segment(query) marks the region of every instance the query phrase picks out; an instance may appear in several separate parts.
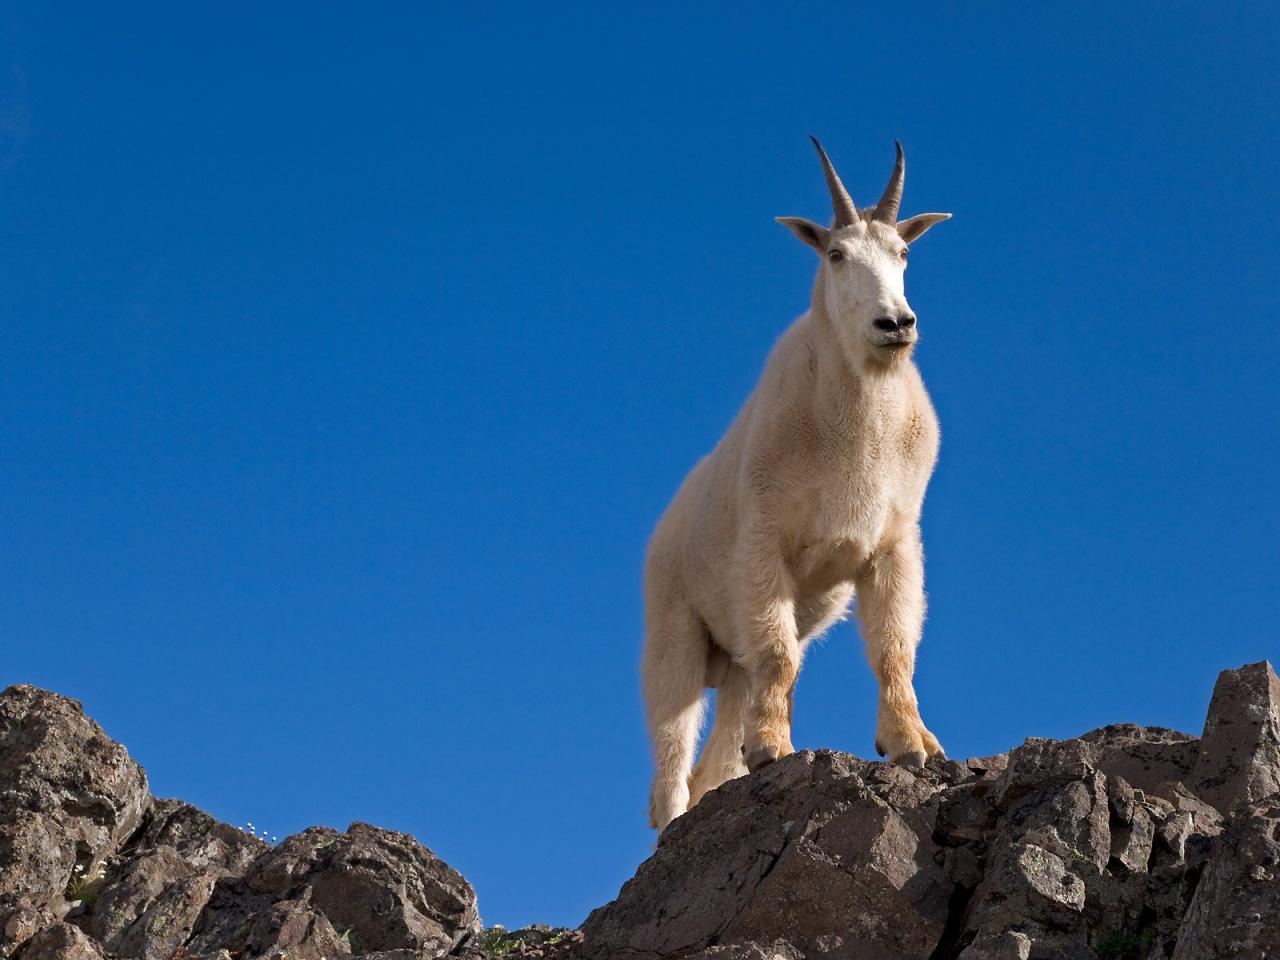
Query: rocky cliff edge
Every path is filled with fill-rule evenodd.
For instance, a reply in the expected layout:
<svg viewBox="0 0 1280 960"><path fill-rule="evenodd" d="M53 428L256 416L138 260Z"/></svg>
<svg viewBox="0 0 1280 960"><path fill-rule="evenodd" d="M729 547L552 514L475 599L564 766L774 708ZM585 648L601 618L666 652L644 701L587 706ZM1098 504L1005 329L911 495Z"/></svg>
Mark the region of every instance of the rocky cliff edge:
<svg viewBox="0 0 1280 960"><path fill-rule="evenodd" d="M344 831L316 826L272 845L181 802L150 797L145 772L70 699L25 685L0 693L0 955L23 960L394 960L514 958L828 960L1280 960L1280 680L1265 661L1220 674L1202 736L1119 723L1063 742L1033 738L1008 753L965 761L932 761L921 773L828 751L804 751L714 791L664 832L654 852L612 902L592 912L580 931L482 929L474 890L460 874L409 835L355 822Z"/></svg>

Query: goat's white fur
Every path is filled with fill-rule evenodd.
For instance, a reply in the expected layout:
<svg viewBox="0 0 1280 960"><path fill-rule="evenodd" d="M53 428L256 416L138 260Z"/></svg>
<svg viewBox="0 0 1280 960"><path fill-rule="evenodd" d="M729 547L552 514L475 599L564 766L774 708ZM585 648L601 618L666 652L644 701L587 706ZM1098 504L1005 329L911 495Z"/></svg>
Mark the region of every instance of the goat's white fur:
<svg viewBox="0 0 1280 960"><path fill-rule="evenodd" d="M867 655L880 686L876 747L894 762L918 766L943 749L921 721L912 679L925 608L919 515L939 443L939 425L911 354L917 332L903 291L907 244L948 214L924 214L899 222L886 222L862 210L853 223L829 229L799 218L778 218L821 256L809 311L795 321L774 347L753 393L717 446L689 474L651 537L645 567L646 632L642 668L644 698L657 768L651 791L650 822L660 830L722 782L793 752L790 733L792 691L807 643L844 616L855 594ZM717 689L714 723L695 770L692 766L707 686ZM886 333L885 317L911 320Z"/></svg>

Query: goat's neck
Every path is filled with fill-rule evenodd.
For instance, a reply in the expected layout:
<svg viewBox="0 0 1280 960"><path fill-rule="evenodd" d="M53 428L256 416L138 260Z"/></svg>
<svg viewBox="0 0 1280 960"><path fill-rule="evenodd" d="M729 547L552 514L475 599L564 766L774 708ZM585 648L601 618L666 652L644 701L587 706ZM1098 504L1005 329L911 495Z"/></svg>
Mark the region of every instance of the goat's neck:
<svg viewBox="0 0 1280 960"><path fill-rule="evenodd" d="M843 417L873 416L880 404L875 401L900 396L900 392L918 373L913 360L906 358L883 364L872 357L870 344L851 357L843 344L832 317L826 311L820 277L815 288L810 310L810 337L815 356L814 402L817 406L829 412L841 411Z"/></svg>

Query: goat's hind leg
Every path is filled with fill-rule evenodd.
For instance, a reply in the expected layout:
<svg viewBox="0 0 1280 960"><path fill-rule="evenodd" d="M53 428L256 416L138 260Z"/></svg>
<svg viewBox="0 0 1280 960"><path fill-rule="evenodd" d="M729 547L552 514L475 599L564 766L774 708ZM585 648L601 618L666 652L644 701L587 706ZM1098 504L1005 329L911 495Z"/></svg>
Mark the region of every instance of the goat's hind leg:
<svg viewBox="0 0 1280 960"><path fill-rule="evenodd" d="M745 669L734 663L721 651L716 651L713 660L718 656L725 658L722 668L714 679L716 690L715 720L690 780L690 807L696 804L705 794L728 780L744 775L748 772L742 757L742 748L744 740L744 718L749 699L749 683Z"/></svg>
<svg viewBox="0 0 1280 960"><path fill-rule="evenodd" d="M648 725L654 751L656 770L650 793L650 823L659 831L689 808L689 776L702 719L709 639L704 624L683 600L657 601L651 599L647 613L646 636L642 667L643 689Z"/></svg>

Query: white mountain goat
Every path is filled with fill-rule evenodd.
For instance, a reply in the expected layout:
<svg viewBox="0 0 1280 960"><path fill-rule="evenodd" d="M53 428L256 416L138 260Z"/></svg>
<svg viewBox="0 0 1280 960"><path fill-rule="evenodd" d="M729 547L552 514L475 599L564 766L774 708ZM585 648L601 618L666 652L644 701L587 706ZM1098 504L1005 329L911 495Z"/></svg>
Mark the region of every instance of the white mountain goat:
<svg viewBox="0 0 1280 960"><path fill-rule="evenodd" d="M790 737L792 693L807 643L844 616L855 594L868 659L880 685L876 749L895 763L917 767L943 750L920 717L912 679L925 610L919 515L940 439L936 417L911 354L917 337L916 317L904 296L908 245L951 214L927 213L897 221L905 174L901 144L890 181L875 208L857 209L820 144L815 140L836 215L831 230L803 218L777 218L821 257L809 310L788 329L773 349L757 386L719 444L689 474L650 538L645 571L646 634L642 668L644 697L657 768L651 791L650 821L659 831L717 785L794 752ZM696 768L689 774L701 724L704 687L716 689L715 720Z"/></svg>

